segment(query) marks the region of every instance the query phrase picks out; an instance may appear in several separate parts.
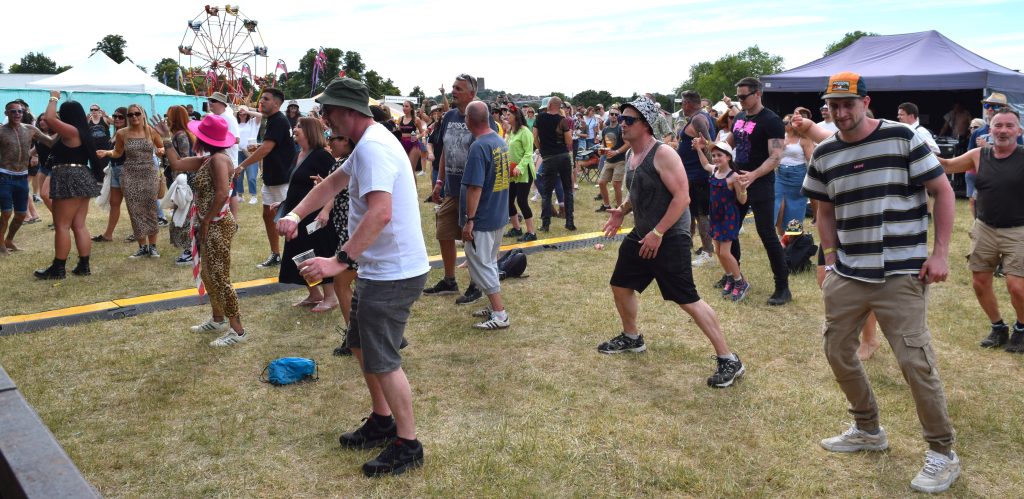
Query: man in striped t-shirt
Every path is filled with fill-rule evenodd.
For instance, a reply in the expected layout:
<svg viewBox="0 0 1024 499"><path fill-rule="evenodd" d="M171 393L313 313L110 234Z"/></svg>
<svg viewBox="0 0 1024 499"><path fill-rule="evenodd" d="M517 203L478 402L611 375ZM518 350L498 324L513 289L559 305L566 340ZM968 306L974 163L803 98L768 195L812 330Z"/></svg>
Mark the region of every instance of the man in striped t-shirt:
<svg viewBox="0 0 1024 499"><path fill-rule="evenodd" d="M826 263L826 276L822 285L825 306L824 351L839 384L848 399L856 423L843 434L820 441L826 450L841 452L885 449L888 445L886 433L880 425L878 407L857 352L859 330L870 312L874 312L910 387L928 446L923 470L910 482L913 489L928 492L946 491L960 474L960 461L952 449L954 437L927 325L927 284L943 281L948 277L948 254L954 209L953 192L935 155L913 130L897 122L867 118L869 101L862 77L854 73L841 73L831 76L824 98L839 131L816 147L802 190L807 196L818 201L817 225ZM927 245L928 229L927 194L934 196L935 243L931 257Z"/></svg>

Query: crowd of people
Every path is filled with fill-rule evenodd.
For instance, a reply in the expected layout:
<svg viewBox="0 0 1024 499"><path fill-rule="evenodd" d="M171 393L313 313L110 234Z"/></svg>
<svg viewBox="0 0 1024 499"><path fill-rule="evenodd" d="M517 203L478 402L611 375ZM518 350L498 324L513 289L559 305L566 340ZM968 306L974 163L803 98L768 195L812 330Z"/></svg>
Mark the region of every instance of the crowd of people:
<svg viewBox="0 0 1024 499"><path fill-rule="evenodd" d="M998 92L984 98L984 118L970 125L970 148L963 156L942 160L930 131L920 126L916 104L900 104L896 121L874 119L864 79L853 72L831 76L817 124L805 106L781 116L763 105L761 81L746 77L735 83L736 95L713 105L694 91L683 92L676 122L648 94L629 102L578 108L556 96L543 99L537 108L502 99L489 105L476 98L477 79L460 73L441 103L405 101L401 118L370 104L365 84L345 77L333 80L318 99L319 111L303 117L278 89L265 89L256 108L233 106L223 93L209 96L210 113L201 118L179 105L152 119L135 103L107 114L96 105L85 108L53 91L45 111L33 127L24 102L8 102L0 140L3 255L19 250L13 238L30 216L29 168L39 167L41 199L53 213L54 260L34 275L40 279L63 279L73 234L79 258L72 274L89 276L91 243L113 241L122 199L127 205L135 258L157 258L159 227L170 224L171 243L183 250L176 263L189 264L210 298L211 318L190 330L222 334L211 345L228 346L249 340L230 278L231 244L247 178L251 205L257 203L258 175L270 256L257 267L277 269L280 282L306 286L308 295L294 305L325 313L340 307L345 335L336 355L355 355L370 393L371 412L362 426L339 437L345 448L386 448L362 468L366 475L397 474L423 463L423 447L417 439L410 386L400 363L410 306L421 296L457 295L456 306L488 301L471 314L476 330L507 330L513 321L501 294L497 258L503 239L532 242L559 216L568 231L575 231L577 151L596 148L600 156L596 211L609 215L603 233L613 237L633 213L632 228L621 243L609 283L622 331L596 348L602 354L638 353L648 349L639 327L639 295L655 280L664 299L678 304L711 343L718 365L706 384L719 389L733 385L748 369L729 345L714 308L700 296L691 269L717 259L724 272L712 292L737 303L753 288L743 269L739 235L749 211L775 281L767 305L781 307L792 300L782 234L801 229L809 211L820 240L818 273L825 304L824 350L855 419L848 432L820 441L823 448L839 452L885 449L889 444L862 364L880 344L875 323L888 340L912 392L929 449L912 487L929 492L945 490L958 478L960 465L926 320L927 285L947 279L955 199L946 173L971 172L973 288L992 328L980 346L1024 353L1024 271L1022 267L1024 159L1019 115ZM426 288L428 268L415 182L429 171L433 183L425 203L435 203L434 235L441 247L443 278ZM106 231L92 238L84 223L90 201L98 196L110 210ZM1004 275L1018 321L1011 326L1003 320L993 289L993 274ZM470 280L463 292L455 277L457 244L463 244ZM541 200L539 228L533 215L531 192ZM700 247L692 254L693 235L700 236Z"/></svg>

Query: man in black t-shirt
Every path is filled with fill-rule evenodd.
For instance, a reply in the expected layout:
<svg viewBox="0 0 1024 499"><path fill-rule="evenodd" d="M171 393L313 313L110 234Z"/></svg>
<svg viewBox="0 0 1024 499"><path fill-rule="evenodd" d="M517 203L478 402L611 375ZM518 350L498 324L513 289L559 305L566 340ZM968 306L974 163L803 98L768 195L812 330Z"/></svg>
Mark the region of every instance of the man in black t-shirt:
<svg viewBox="0 0 1024 499"><path fill-rule="evenodd" d="M735 101L739 103L743 111L738 114L728 141L735 151L735 162L741 173L736 174L740 183L748 191L748 203L741 206L740 217L744 218L749 210L753 209L757 232L767 253L775 282L775 289L768 301L768 305L782 305L792 300L788 284L788 272L784 252L775 229L774 212L774 198L775 170L780 163L785 141L785 128L779 115L763 107L761 85L759 79L748 77L737 82ZM732 253L739 262L741 253L738 239L732 246Z"/></svg>
<svg viewBox="0 0 1024 499"><path fill-rule="evenodd" d="M546 111L537 116L534 126L534 142L538 145L542 159L541 171L538 177L539 190L542 197L542 225L539 230L546 232L550 230L550 221L552 214L552 194L556 180L560 178L565 191L564 201L566 221L565 228L571 231L577 230L574 224L572 162L571 154L572 134L572 127L568 120L559 113L562 102L559 97L550 97Z"/></svg>
<svg viewBox="0 0 1024 499"><path fill-rule="evenodd" d="M276 206L286 198L290 171L295 157L295 146L291 133L291 127L287 117L279 110L284 101L284 95L278 88L265 89L259 101L260 112L265 116L266 128L260 145L248 145L249 155L235 170L234 175L238 175L249 165L263 161L263 187L261 192L263 199L263 219L272 255L265 261L256 267L260 268L277 267L280 263L280 238L277 231L275 217Z"/></svg>

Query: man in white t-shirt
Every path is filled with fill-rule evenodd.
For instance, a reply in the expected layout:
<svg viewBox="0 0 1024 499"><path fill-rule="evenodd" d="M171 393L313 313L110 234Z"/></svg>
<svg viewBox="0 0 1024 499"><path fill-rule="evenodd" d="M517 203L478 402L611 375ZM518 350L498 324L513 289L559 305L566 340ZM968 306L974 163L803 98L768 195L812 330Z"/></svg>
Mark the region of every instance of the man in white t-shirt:
<svg viewBox="0 0 1024 499"><path fill-rule="evenodd" d="M823 119L824 120L816 124L823 128L831 133L834 133L838 131L838 127L834 123L831 116L830 111L827 105L822 105L820 109Z"/></svg>
<svg viewBox="0 0 1024 499"><path fill-rule="evenodd" d="M899 105L897 116L898 121L908 126L926 143L933 154L940 155L940 149L934 139L930 131L919 123L918 114L919 110L915 103L906 102Z"/></svg>
<svg viewBox="0 0 1024 499"><path fill-rule="evenodd" d="M229 132L235 139L235 143L224 151L231 159L233 167L237 168L240 137L238 122L232 111L228 109L228 99L222 92L215 92L208 99L209 108L213 114L220 116L225 119L228 125ZM234 192L230 200L230 209L233 215L237 218L237 212L240 193Z"/></svg>
<svg viewBox="0 0 1024 499"><path fill-rule="evenodd" d="M412 304L421 294L427 278L429 266L421 228L415 181L403 148L393 134L373 120L368 104L368 90L364 84L351 78L334 78L317 101L322 105L323 117L333 134L350 138L356 145L345 164L315 187L294 210L278 222L278 232L290 238L296 234L298 220L327 204L347 185L349 193L349 239L333 258L315 258L300 264L300 271L309 282L336 275L351 267L359 272L352 304L348 344L360 364L371 397L372 412L360 428L340 435L342 447L362 449L386 446L379 456L362 465L366 476L396 475L423 464L423 447L417 439L410 384L401 366L400 346Z"/></svg>

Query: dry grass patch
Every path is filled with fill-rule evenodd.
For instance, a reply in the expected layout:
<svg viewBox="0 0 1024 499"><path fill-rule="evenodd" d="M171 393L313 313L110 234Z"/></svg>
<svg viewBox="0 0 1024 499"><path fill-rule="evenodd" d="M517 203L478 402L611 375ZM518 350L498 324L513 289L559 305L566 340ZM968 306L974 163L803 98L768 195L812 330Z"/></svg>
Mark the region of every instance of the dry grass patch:
<svg viewBox="0 0 1024 499"><path fill-rule="evenodd" d="M472 331L471 307L456 307L451 297L424 297L414 305L404 362L413 385L419 432L428 454L425 467L400 478L365 479L358 467L375 453L341 450L336 439L367 414L367 396L353 359L331 357L339 315L317 316L287 306L304 291L245 299L240 304L252 341L226 351L207 348L208 337L188 333L184 327L205 318L208 308L194 307L0 338L0 360L85 475L106 496L642 496L910 496L909 481L920 468L925 447L909 393L887 345L867 365L891 440L890 451L838 456L821 450L816 441L844 429L846 403L820 350L821 299L812 274L793 275L794 303L778 309L763 305L771 291L771 273L752 226L742 235L753 293L740 305L719 300L708 287L721 273L713 266L694 270L698 286L718 312L730 342L748 365L748 374L736 387L712 391L704 383L714 367L710 345L677 306L663 302L654 287L642 297L641 324L650 349L642 355L601 356L595 347L621 330L607 284L618 246L530 254L529 278L505 282L504 293L514 325L507 332ZM955 257L949 282L932 287L930 320L965 472L952 490L957 496L1010 497L1024 490L1024 477L1012 472L1014 458L1024 446L1024 398L1017 386L1024 358L976 347L987 327L973 297L963 259ZM256 376L269 360L294 354L319 361L321 381L280 388L259 383ZM264 256L266 245L254 224L236 253L235 279L264 276L251 266ZM165 257L159 262L115 262L136 277L142 264L155 266L146 289L185 288ZM28 286L29 309L52 308L73 298ZM965 205L959 205L953 255L967 252ZM105 276L93 276L97 290L79 296L103 297L120 291ZM579 227L596 227L602 219L581 202ZM11 290L27 283L25 272L0 275ZM110 263L127 254L127 244L109 243ZM258 213L244 205L243 223L258 223ZM594 193L587 185L577 198L585 200ZM70 277L63 289L85 286Z"/></svg>

